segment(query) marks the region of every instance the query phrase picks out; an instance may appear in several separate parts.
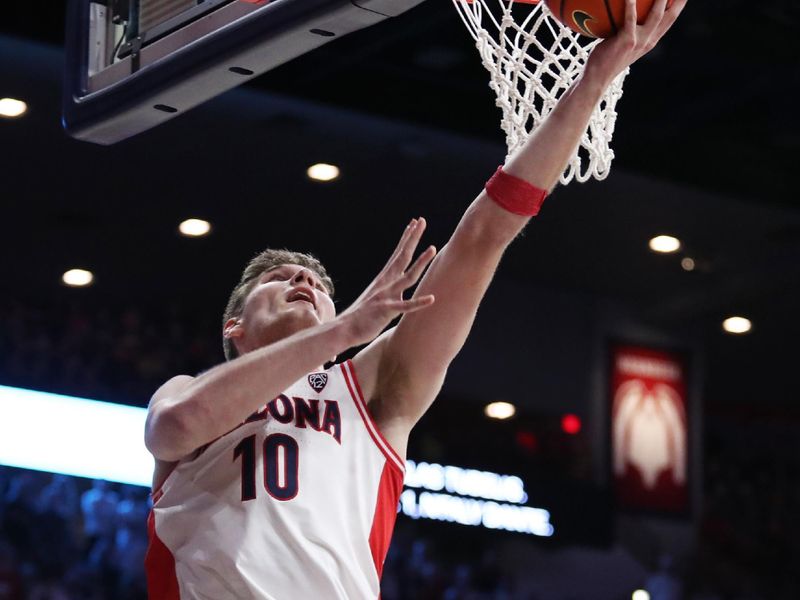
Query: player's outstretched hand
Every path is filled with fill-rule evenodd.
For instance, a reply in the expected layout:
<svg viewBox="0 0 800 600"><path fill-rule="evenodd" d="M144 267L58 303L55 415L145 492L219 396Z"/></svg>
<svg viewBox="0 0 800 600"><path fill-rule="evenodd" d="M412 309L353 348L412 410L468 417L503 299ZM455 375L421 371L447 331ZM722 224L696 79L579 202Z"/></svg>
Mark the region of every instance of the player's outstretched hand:
<svg viewBox="0 0 800 600"><path fill-rule="evenodd" d="M391 321L399 315L423 309L434 303L432 294L403 300L403 292L416 284L436 254L436 247L430 246L412 262L416 248L426 227L424 217L411 221L405 230L395 250L382 270L356 301L339 317L346 326L351 345L358 345L369 342L376 338Z"/></svg>
<svg viewBox="0 0 800 600"><path fill-rule="evenodd" d="M637 15L636 0L626 0L625 26L614 36L605 40L596 46L587 63L586 72L595 74L607 85L628 67L655 47L658 42L671 27L685 7L687 0L676 0L667 8L668 0L656 0L643 25L637 25Z"/></svg>

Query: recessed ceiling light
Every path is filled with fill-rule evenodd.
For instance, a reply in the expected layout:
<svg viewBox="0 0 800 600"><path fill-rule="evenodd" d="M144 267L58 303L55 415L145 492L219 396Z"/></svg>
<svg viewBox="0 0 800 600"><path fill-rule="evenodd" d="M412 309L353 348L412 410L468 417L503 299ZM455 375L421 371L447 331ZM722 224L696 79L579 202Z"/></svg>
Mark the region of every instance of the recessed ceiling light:
<svg viewBox="0 0 800 600"><path fill-rule="evenodd" d="M487 405L484 410L487 417L495 419L507 419L511 417L515 414L516 410L514 405L510 403L500 401L502 402L493 402Z"/></svg>
<svg viewBox="0 0 800 600"><path fill-rule="evenodd" d="M65 285L72 287L84 287L90 285L94 279L93 273L90 271L82 269L71 269L62 274L62 280Z"/></svg>
<svg viewBox="0 0 800 600"><path fill-rule="evenodd" d="M750 320L744 317L738 316L735 316L724 319L723 323L723 328L726 332L736 334L743 334L749 332L752 328L752 324Z"/></svg>
<svg viewBox="0 0 800 600"><path fill-rule="evenodd" d="M653 238L649 241L649 248L655 252L662 253L671 253L680 249L681 245L680 240L672 236L666 235L660 235Z"/></svg>
<svg viewBox="0 0 800 600"><path fill-rule="evenodd" d="M179 228L180 233L189 237L198 237L206 235L210 232L211 226L209 222L205 220L193 218L190 218L180 223Z"/></svg>
<svg viewBox="0 0 800 600"><path fill-rule="evenodd" d="M651 596L646 590L642 589L638 589L633 592L632 596L632 600L650 600Z"/></svg>
<svg viewBox="0 0 800 600"><path fill-rule="evenodd" d="M693 271L696 265L694 260L690 257L686 257L682 259L681 264L682 268L686 271Z"/></svg>
<svg viewBox="0 0 800 600"><path fill-rule="evenodd" d="M313 180L325 182L334 180L339 177L340 172L339 168L335 165L324 163L318 163L310 166L307 170L308 177Z"/></svg>
<svg viewBox="0 0 800 600"><path fill-rule="evenodd" d="M15 118L24 114L27 110L27 104L20 100L9 98L2 98L0 101L0 117Z"/></svg>

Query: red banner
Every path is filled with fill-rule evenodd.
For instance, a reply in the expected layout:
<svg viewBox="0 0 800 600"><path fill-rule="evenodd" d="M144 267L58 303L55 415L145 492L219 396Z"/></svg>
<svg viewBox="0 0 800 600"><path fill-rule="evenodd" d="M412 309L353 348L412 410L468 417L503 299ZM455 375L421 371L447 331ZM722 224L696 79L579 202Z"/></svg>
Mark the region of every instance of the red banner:
<svg viewBox="0 0 800 600"><path fill-rule="evenodd" d="M685 365L681 355L638 347L616 346L612 350L611 397L611 427L612 467L618 504L623 508L684 512L688 510L688 448L687 389Z"/></svg>

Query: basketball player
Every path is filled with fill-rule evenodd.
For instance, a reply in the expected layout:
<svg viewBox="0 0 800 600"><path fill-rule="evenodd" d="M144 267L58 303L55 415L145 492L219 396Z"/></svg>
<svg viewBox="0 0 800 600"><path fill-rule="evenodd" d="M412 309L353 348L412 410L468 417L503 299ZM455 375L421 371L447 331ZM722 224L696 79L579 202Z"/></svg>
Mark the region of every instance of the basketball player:
<svg viewBox="0 0 800 600"><path fill-rule="evenodd" d="M322 266L313 257L271 250L253 259L231 297L222 330L228 361L194 378L183 374L166 382L151 399L144 438L156 460L147 565L150 600L251 598L289 600L378 598L381 572L395 520L409 432L439 393L448 367L467 337L478 307L505 249L538 210L545 195L557 182L604 90L618 74L651 49L674 22L687 0L658 1L643 25L636 25L635 0L628 0L624 30L595 48L583 74L521 150L499 169L469 208L439 256L431 246L413 258L426 226L422 218L411 220L383 270L352 305L337 317L331 297L332 285ZM367 344L353 359L325 370L321 366L350 347ZM402 296L422 278L411 299ZM382 331L401 314L397 327Z"/></svg>

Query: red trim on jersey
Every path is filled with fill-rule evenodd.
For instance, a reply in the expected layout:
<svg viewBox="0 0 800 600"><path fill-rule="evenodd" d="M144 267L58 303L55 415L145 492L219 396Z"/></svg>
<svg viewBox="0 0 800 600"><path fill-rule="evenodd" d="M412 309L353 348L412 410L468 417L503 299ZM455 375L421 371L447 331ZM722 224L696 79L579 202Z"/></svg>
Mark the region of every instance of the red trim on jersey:
<svg viewBox="0 0 800 600"><path fill-rule="evenodd" d="M170 476L175 470L180 462L176 462L170 466L169 471L157 487L151 493L151 498L154 505L163 494L163 488Z"/></svg>
<svg viewBox="0 0 800 600"><path fill-rule="evenodd" d="M372 439L389 461L403 473L405 472L405 464L396 451L383 436L368 410L353 366L352 361L348 360L340 365L348 389Z"/></svg>
<svg viewBox="0 0 800 600"><path fill-rule="evenodd" d="M354 366L351 360L347 360L346 363L347 366L359 398L365 407L366 404L363 393L361 388L360 383L356 374Z"/></svg>
<svg viewBox="0 0 800 600"><path fill-rule="evenodd" d="M179 589L175 568L175 562L174 557L170 551L159 538L155 530L155 516L152 508L147 520L149 542L145 559L145 567L149 600L180 600Z"/></svg>
<svg viewBox="0 0 800 600"><path fill-rule="evenodd" d="M381 579L384 562L389 548L397 514L397 508L404 478L402 473L395 469L387 468L390 463L385 463L380 480L372 526L369 538L369 546L379 579Z"/></svg>

